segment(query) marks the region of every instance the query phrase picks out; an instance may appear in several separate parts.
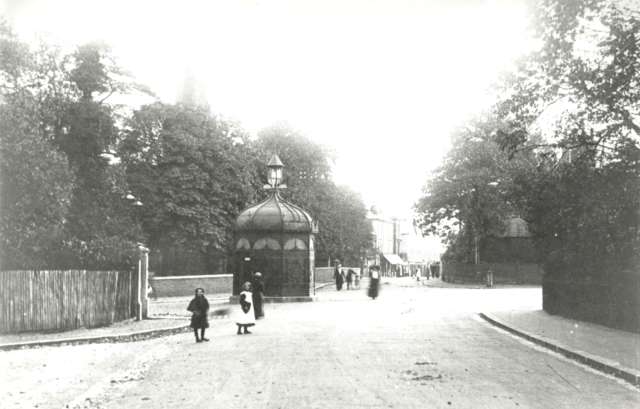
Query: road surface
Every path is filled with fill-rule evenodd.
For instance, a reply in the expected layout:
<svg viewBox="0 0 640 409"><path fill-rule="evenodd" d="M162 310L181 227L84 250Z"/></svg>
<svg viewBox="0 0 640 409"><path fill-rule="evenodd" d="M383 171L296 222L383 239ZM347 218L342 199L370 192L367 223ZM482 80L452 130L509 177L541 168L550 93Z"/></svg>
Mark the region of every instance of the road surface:
<svg viewBox="0 0 640 409"><path fill-rule="evenodd" d="M541 292L539 288L482 289L431 288L400 280L383 288L377 301L368 299L362 290L336 292L331 288L321 291L317 303L266 304L266 319L258 322L251 335L237 336L232 317L213 321L209 334L212 342L195 344L191 333L135 343L86 345L0 352L0 382L4 408L177 408L189 407L212 408L632 408L640 408L640 392L629 385L543 350L494 328L477 317L478 312L504 309L539 308Z"/></svg>

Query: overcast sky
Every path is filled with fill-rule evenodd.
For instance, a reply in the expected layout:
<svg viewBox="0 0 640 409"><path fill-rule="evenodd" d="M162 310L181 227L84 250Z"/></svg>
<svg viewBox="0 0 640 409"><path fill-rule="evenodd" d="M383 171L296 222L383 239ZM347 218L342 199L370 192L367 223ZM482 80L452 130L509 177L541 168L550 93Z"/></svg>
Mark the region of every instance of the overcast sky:
<svg viewBox="0 0 640 409"><path fill-rule="evenodd" d="M87 41L103 40L110 44L120 64L141 82L147 84L165 101L173 103L189 68L201 80L213 111L237 120L250 132L283 120L315 140L336 149L335 180L360 192L368 205L374 204L387 214L408 217L429 171L438 165L446 150L451 129L488 104L487 87L531 45L526 33L527 17L522 0L484 1L478 0L420 1L398 0L361 1L345 0L206 1L110 0L4 0L3 13L22 37L28 40L37 34L51 42L70 47Z"/></svg>

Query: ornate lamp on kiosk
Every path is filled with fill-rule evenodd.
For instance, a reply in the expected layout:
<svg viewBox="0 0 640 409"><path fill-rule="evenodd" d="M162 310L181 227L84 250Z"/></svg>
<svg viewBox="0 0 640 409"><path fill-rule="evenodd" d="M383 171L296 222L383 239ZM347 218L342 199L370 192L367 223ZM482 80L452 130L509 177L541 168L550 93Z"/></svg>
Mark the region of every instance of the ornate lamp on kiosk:
<svg viewBox="0 0 640 409"><path fill-rule="evenodd" d="M286 185L281 183L283 176L283 170L284 166L279 157L274 154L269 161L267 165L268 169L268 180L269 184L265 185L265 189L285 189Z"/></svg>
<svg viewBox="0 0 640 409"><path fill-rule="evenodd" d="M267 164L268 171L267 178L268 183L263 187L271 193L267 199L242 211L236 220L235 229L234 274L232 303L237 297L243 282L251 280L255 272L261 272L264 281L265 293L265 301L309 301L313 299L315 285L314 268L314 242L317 231L317 224L305 210L284 200L279 192L287 186L282 183L284 166L277 155L273 155Z"/></svg>

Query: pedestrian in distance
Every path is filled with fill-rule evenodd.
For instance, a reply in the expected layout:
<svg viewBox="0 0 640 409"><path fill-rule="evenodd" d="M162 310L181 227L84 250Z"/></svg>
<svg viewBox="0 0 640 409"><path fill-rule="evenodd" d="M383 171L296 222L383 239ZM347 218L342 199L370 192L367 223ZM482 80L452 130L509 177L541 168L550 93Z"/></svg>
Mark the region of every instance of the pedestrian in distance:
<svg viewBox="0 0 640 409"><path fill-rule="evenodd" d="M368 296L375 300L379 296L380 269L379 266L375 265L370 268L370 283L368 291Z"/></svg>
<svg viewBox="0 0 640 409"><path fill-rule="evenodd" d="M490 269L489 268L486 272L485 277L485 283L486 287L493 287L494 279L494 275L492 270Z"/></svg>
<svg viewBox="0 0 640 409"><path fill-rule="evenodd" d="M354 288L359 289L360 287L360 271L356 271L354 277Z"/></svg>
<svg viewBox="0 0 640 409"><path fill-rule="evenodd" d="M352 287L352 285L354 278L355 273L354 273L353 269L349 268L347 272L346 279L347 290L350 290Z"/></svg>
<svg viewBox="0 0 640 409"><path fill-rule="evenodd" d="M252 296L255 319L260 319L264 317L264 285L261 272L255 272L252 283Z"/></svg>
<svg viewBox="0 0 640 409"><path fill-rule="evenodd" d="M205 336L205 329L209 327L208 318L209 305L208 301L204 295L204 288L195 288L195 297L190 302L186 309L192 313L190 326L194 331L196 342L210 341ZM199 337L198 330L200 330L200 335Z"/></svg>
<svg viewBox="0 0 640 409"><path fill-rule="evenodd" d="M242 286L243 290L240 294L239 301L241 309L240 313L236 321L237 329L237 335L246 334L252 334L247 328L255 325L255 315L253 306L253 302L251 288L251 283L247 281ZM244 329L244 332L240 331Z"/></svg>
<svg viewBox="0 0 640 409"><path fill-rule="evenodd" d="M344 280L344 276L342 273L341 269L341 265L339 261L337 261L336 266L334 270L334 277L336 284L336 288L339 292L342 288Z"/></svg>

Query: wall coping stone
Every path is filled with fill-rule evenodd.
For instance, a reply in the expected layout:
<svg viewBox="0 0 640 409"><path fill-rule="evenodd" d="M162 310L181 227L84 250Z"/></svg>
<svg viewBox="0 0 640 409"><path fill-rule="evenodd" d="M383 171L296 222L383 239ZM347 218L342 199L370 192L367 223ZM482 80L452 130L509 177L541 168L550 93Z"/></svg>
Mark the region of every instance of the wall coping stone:
<svg viewBox="0 0 640 409"><path fill-rule="evenodd" d="M195 279L218 278L224 278L233 277L233 274L215 274L211 275L196 275L174 276L153 276L150 280L172 280L191 279Z"/></svg>

